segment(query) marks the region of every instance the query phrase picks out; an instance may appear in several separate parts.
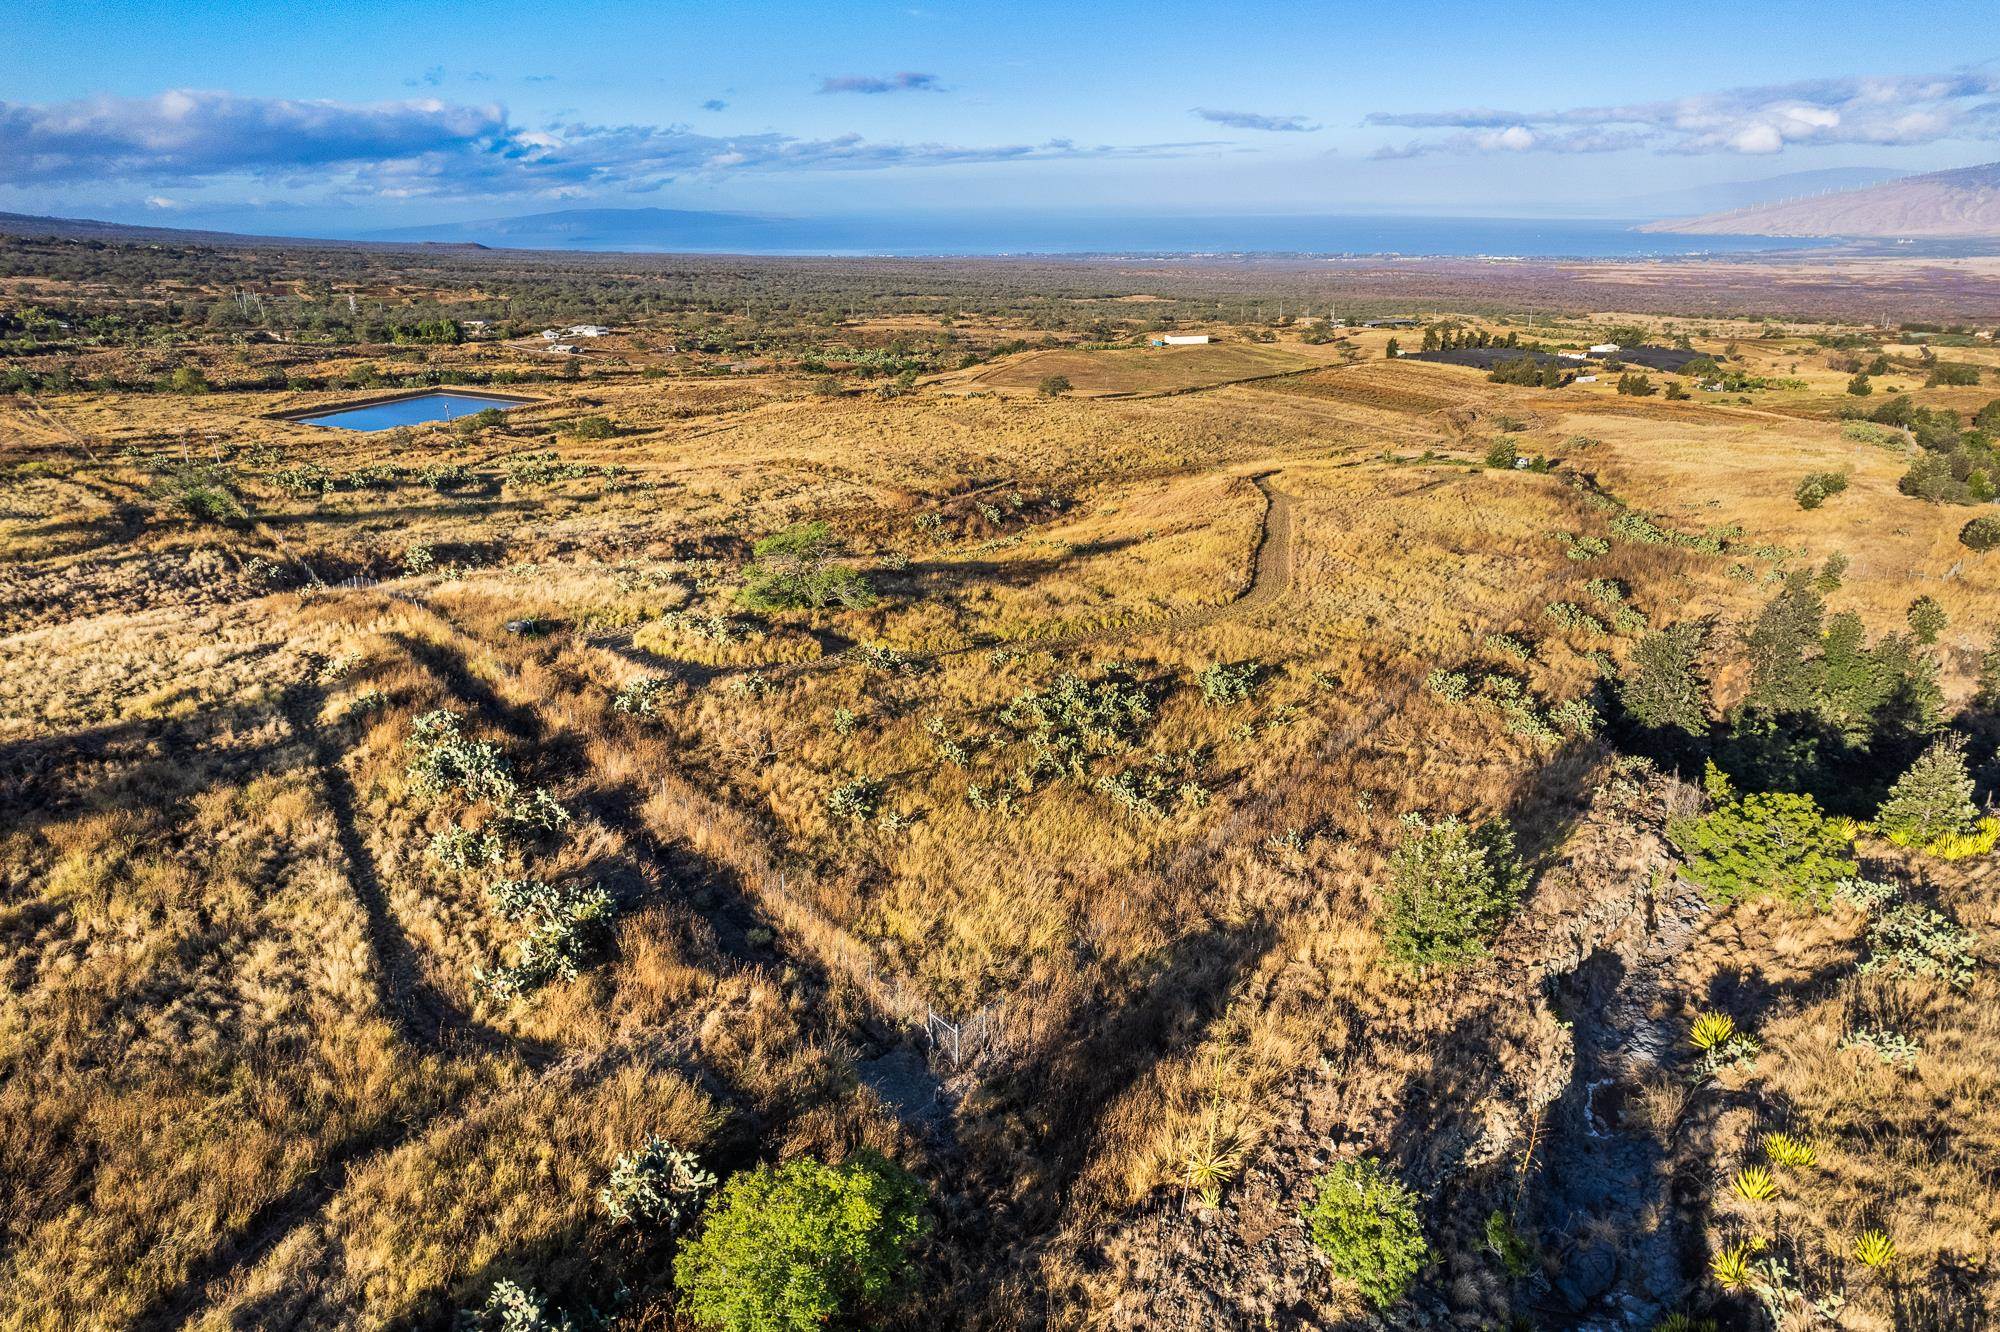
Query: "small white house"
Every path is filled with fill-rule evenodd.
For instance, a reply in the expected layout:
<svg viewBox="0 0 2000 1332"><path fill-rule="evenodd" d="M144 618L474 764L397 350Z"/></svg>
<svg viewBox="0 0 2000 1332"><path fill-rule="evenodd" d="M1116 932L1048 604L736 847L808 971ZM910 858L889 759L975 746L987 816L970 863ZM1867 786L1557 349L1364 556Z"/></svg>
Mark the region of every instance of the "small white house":
<svg viewBox="0 0 2000 1332"><path fill-rule="evenodd" d="M1209 335L1167 335L1162 338L1163 344L1168 346L1201 345L1209 344L1214 339Z"/></svg>
<svg viewBox="0 0 2000 1332"><path fill-rule="evenodd" d="M580 348L573 344L561 343L552 343L547 349L551 354L568 355L580 354Z"/></svg>
<svg viewBox="0 0 2000 1332"><path fill-rule="evenodd" d="M540 337L546 341L554 343L559 340L563 335L562 330L552 329L546 329L540 332Z"/></svg>
<svg viewBox="0 0 2000 1332"><path fill-rule="evenodd" d="M1572 382L1578 384L1588 384L1598 382L1598 376L1594 374L1577 375Z"/></svg>
<svg viewBox="0 0 2000 1332"><path fill-rule="evenodd" d="M1587 359L1586 354L1581 352L1565 351L1556 353L1558 359L1569 361L1578 362L1583 361Z"/></svg>
<svg viewBox="0 0 2000 1332"><path fill-rule="evenodd" d="M1587 350L1587 354L1595 356L1616 355L1621 349L1619 344L1605 343L1590 346Z"/></svg>

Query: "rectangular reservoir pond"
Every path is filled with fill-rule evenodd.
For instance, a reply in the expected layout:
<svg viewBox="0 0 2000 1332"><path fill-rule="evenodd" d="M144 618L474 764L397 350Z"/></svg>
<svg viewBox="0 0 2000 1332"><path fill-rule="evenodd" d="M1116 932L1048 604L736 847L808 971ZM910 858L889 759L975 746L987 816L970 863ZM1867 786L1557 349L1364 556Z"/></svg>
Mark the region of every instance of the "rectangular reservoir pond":
<svg viewBox="0 0 2000 1332"><path fill-rule="evenodd" d="M453 420L491 409L504 411L529 404L533 400L451 390L437 390L384 400L365 402L350 407L318 410L286 418L303 423L357 431L372 432L413 425Z"/></svg>

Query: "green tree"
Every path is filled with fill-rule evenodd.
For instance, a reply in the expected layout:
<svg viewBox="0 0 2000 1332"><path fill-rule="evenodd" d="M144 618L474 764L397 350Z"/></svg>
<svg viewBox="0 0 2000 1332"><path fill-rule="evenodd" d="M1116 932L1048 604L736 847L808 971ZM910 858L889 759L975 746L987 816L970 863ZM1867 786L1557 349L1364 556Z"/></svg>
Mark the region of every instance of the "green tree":
<svg viewBox="0 0 2000 1332"><path fill-rule="evenodd" d="M862 571L835 562L843 548L825 521L816 521L794 525L760 540L752 547L754 562L746 568L740 600L756 609L822 608L834 604L857 608L872 604L875 598Z"/></svg>
<svg viewBox="0 0 2000 1332"><path fill-rule="evenodd" d="M1392 337L1387 341L1385 349L1385 357L1388 359L1394 359L1398 357L1400 353L1398 338Z"/></svg>
<svg viewBox="0 0 2000 1332"><path fill-rule="evenodd" d="M1974 783L1966 767L1964 738L1954 735L1937 738L1893 785L1874 822L1884 835L1899 845L1926 848L1946 837L1975 831L1981 814L1973 799Z"/></svg>
<svg viewBox="0 0 2000 1332"><path fill-rule="evenodd" d="M1784 587L1767 604L1744 637L1752 674L1748 704L1774 713L1805 712L1812 707L1821 674L1815 650L1820 642L1825 605L1809 574L1800 571L1789 576Z"/></svg>
<svg viewBox="0 0 2000 1332"><path fill-rule="evenodd" d="M1070 392L1072 385L1064 375L1050 375L1040 380L1037 386L1038 393L1044 397L1057 397Z"/></svg>
<svg viewBox="0 0 2000 1332"><path fill-rule="evenodd" d="M1873 392L1873 387L1869 377L1866 373L1857 372L1849 380L1846 387L1848 393L1855 396L1867 396Z"/></svg>
<svg viewBox="0 0 2000 1332"><path fill-rule="evenodd" d="M1301 1210L1313 1242L1326 1256L1335 1275L1356 1285L1368 1300L1383 1309L1401 1299L1429 1259L1430 1247L1421 1224L1418 1196L1375 1157L1344 1161L1317 1181L1316 1197Z"/></svg>
<svg viewBox="0 0 2000 1332"><path fill-rule="evenodd" d="M701 1232L684 1245L675 1262L675 1278L689 1316L700 1325L730 1332L810 1332L840 1318L856 1318L883 1310L906 1293L916 1277L910 1251L928 1230L922 1186L901 1168L874 1153L862 1153L836 1166L805 1158L741 1173L730 1179L708 1211Z"/></svg>
<svg viewBox="0 0 2000 1332"><path fill-rule="evenodd" d="M1418 814L1403 818L1404 834L1390 861L1391 887L1383 923L1387 948L1394 958L1413 967L1454 966L1481 955L1524 893L1529 875L1514 849L1512 833L1504 822L1492 820L1473 827L1452 816L1431 823Z"/></svg>
<svg viewBox="0 0 2000 1332"><path fill-rule="evenodd" d="M1927 645L1935 643L1939 635L1948 623L1948 618L1941 605L1928 595L1922 595L1913 601L1907 609L1906 618L1919 643Z"/></svg>
<svg viewBox="0 0 2000 1332"><path fill-rule="evenodd" d="M1684 857L1688 874L1714 902L1727 903L1772 893L1820 907L1830 902L1835 885L1857 873L1858 865L1850 853L1851 834L1847 826L1826 817L1811 796L1783 792L1753 793L1739 797L1725 775L1711 763L1704 783L1714 807L1706 815L1677 817L1668 824L1668 839Z"/></svg>
<svg viewBox="0 0 2000 1332"><path fill-rule="evenodd" d="M1992 712L2000 709L2000 636L1996 636L1993 643L1981 658L1973 700L1975 705L1983 711Z"/></svg>
<svg viewBox="0 0 2000 1332"><path fill-rule="evenodd" d="M1692 739L1705 735L1707 728L1706 704L1710 687L1699 662L1706 641L1707 627L1699 621L1684 621L1648 635L1635 645L1628 668L1621 674L1617 687L1619 699L1629 716L1647 729L1677 731Z"/></svg>

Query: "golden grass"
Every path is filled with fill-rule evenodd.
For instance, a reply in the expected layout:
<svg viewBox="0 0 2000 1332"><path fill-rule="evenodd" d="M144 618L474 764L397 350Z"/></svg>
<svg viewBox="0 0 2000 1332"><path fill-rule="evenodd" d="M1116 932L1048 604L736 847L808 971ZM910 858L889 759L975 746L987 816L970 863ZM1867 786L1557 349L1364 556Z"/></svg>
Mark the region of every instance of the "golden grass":
<svg viewBox="0 0 2000 1332"><path fill-rule="evenodd" d="M52 408L67 429L10 435L5 550L0 697L6 898L0 904L0 1178L11 1188L0 1326L122 1326L163 1311L197 1325L355 1326L438 1318L503 1275L580 1288L609 1240L590 1200L610 1159L653 1131L702 1145L725 1163L874 1142L928 1167L922 1136L853 1082L854 1059L912 1034L928 1008L985 1024L954 1130L971 1163L947 1205L1005 1217L973 1247L948 1226L929 1299L941 1318L1002 1327L1018 1307L1107 1321L1147 1268L1129 1229L1190 1187L1290 1216L1292 1176L1265 1169L1308 1139L1300 1104L1436 1180L1447 1145L1390 1137L1399 1104L1472 1086L1467 1114L1504 1141L1567 1065L1568 1038L1546 1005L1509 1003L1548 940L1600 905L1545 885L1493 971L1435 984L1386 969L1373 920L1400 813L1510 814L1545 854L1561 844L1602 752L1550 749L1421 689L1430 669L1487 664L1492 631L1528 640L1527 687L1548 703L1579 697L1631 637L1560 632L1543 609L1616 577L1654 622L1753 610L1775 571L1845 551L1853 563L1835 603L1888 630L1919 589L1946 605L1945 686L1961 698L2000 602L1995 571L1954 544L1960 515L1896 495L1901 460L1804 415L1510 390L1450 367L1361 362L1291 342L1167 351L1025 353L992 370L1003 389L1064 372L1083 394L1154 394L1322 363L1312 374L1169 396L811 398L781 376L564 385L478 439L443 428L354 437L262 418L303 395L69 396ZM1820 1146L1818 1164L1759 1206L1843 1237L1866 1212L1915 1266L1984 1258L1994 1212L1973 1163L1992 1148L1990 976L1963 997L1884 980L1810 988L1853 945L1857 922L1743 907L1711 920L1668 989L1683 1027L1719 976L1803 989L1755 1022L1758 1079ZM624 904L609 957L529 1004L496 1005L472 981L511 946L477 875L443 872L424 853L433 835L476 813L413 796L404 772L410 719L448 706L574 815L559 838L510 850L504 872L605 884ZM1157 707L1139 742L1091 776L1197 752L1205 803L1128 813L1088 779L1017 783L1032 746L1001 714L1017 694L1117 666L1150 685ZM829 518L884 593L871 609L749 616L732 598L751 540L804 517ZM1718 557L1617 543L1599 560L1569 561L1553 534L1604 535L1605 515L1559 475L1472 468L1502 414L1526 425L1514 438L1680 529L1740 524L1743 544L1806 552ZM187 440L235 468L255 521L205 528L147 510L144 486ZM479 482L291 496L276 473L310 461L337 472L382 463L462 462ZM1914 1079L1837 1047L1860 1009L1906 1012L1928 1052ZM1267 503L1253 476L1285 498L1292 536L1283 591L1247 600ZM1992 894L1977 861L1936 869L1961 919L1991 926ZM1249 700L1210 707L1194 682L1212 662L1261 665ZM837 818L827 793L855 777L879 781L888 822ZM1643 1102L1663 1139L1700 1111L1700 1096L1663 1084ZM1800 474L1851 467L1850 491L1807 513L1790 496ZM510 457L552 449L589 476L509 480ZM613 712L618 688L641 674L661 680L653 716ZM671 1301L659 1264L625 1272L648 1319ZM584 445L556 430L582 410L612 416L622 433ZM1728 1122L1717 1170L1775 1126ZM1506 1066L1507 1093L1453 1071L1477 1057ZM707 614L756 622L726 644L694 627ZM867 663L857 643L917 655L912 670ZM1013 792L1012 812L974 805L970 786Z"/></svg>

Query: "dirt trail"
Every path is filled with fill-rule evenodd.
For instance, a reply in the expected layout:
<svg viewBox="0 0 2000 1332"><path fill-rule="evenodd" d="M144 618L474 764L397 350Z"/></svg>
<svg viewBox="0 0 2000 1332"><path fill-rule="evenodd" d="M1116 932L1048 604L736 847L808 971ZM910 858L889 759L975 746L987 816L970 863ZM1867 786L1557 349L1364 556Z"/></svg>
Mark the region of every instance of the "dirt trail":
<svg viewBox="0 0 2000 1332"><path fill-rule="evenodd" d="M907 654L912 662L930 663L981 651L1024 649L1056 650L1111 643L1146 635L1187 632L1278 603L1290 589L1294 568L1294 497L1276 488L1270 480L1277 472L1262 472L1249 477L1265 499L1265 511L1250 561L1252 577L1231 601L1105 628L976 641L932 652ZM751 665L714 670L709 677L760 672L768 679L781 680L841 667L861 660L860 649L850 649L811 661L764 667ZM649 669L661 669L667 663L637 647L631 633L623 632L587 640L592 646Z"/></svg>

